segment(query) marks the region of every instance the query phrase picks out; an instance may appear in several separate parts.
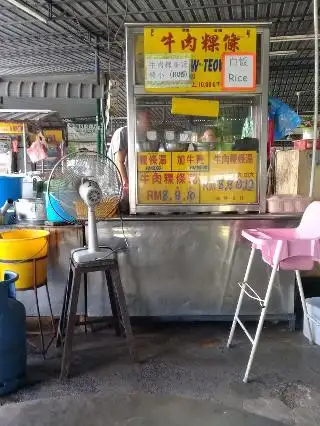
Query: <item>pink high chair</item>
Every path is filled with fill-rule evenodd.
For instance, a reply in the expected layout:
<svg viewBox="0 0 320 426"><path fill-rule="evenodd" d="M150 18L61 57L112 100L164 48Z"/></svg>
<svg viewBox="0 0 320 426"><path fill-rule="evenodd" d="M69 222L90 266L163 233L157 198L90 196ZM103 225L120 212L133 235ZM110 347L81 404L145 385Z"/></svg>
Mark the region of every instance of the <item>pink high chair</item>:
<svg viewBox="0 0 320 426"><path fill-rule="evenodd" d="M317 321L308 314L301 279L300 270L312 270L315 262L320 262L320 202L313 202L307 208L304 213L299 226L296 228L279 229L275 228L271 229L248 229L242 231L242 236L251 242L251 251L244 277L243 282L239 283L241 289L230 333L226 347L230 347L234 334L235 328L238 323L252 344L252 348L243 381L247 382L258 344L270 298L276 273L279 269L295 271L296 278L304 314L307 321L307 330L310 337L310 343L313 343L310 324L310 320L320 325ZM271 266L272 270L264 299L261 299L252 287L248 284L248 280L254 256L256 250L260 250L263 261ZM249 297L259 302L261 306L261 313L255 335L253 338L239 317L242 302L245 294Z"/></svg>

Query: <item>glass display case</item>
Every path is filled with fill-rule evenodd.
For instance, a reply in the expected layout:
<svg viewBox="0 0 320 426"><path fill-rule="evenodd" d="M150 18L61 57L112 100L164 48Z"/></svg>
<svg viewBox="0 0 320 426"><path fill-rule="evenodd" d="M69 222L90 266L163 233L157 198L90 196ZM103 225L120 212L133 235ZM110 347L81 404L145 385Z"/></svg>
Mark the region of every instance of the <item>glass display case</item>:
<svg viewBox="0 0 320 426"><path fill-rule="evenodd" d="M269 30L267 24L248 28L246 24L236 24L236 29L226 24L212 25L202 25L186 24L182 27L175 24L165 28L150 24L144 27L129 24L126 28L127 56L128 140L129 166L129 197L131 213L218 212L263 212L265 208L267 153L268 58ZM212 36L217 44L220 37L222 52L209 50L203 41ZM168 40L163 34L171 35L175 43L182 42L178 52L166 52ZM230 37L241 40L253 53L243 52L240 42L228 51ZM231 69L238 60L246 61L249 71L241 73L241 68ZM154 36L158 30L161 47L152 47L153 39L146 41L146 37ZM203 40L199 52L189 52L195 40ZM187 44L189 49L187 54L179 52ZM242 81L233 84L234 76Z"/></svg>

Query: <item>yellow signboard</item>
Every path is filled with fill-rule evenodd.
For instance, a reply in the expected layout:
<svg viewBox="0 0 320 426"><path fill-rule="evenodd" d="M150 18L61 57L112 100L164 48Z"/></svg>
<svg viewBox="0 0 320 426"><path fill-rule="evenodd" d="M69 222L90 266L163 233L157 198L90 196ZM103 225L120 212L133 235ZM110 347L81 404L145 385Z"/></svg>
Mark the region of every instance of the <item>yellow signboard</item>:
<svg viewBox="0 0 320 426"><path fill-rule="evenodd" d="M13 134L19 135L17 134L23 134L23 125L22 123L4 122L0 122L0 134L4 134L8 135Z"/></svg>
<svg viewBox="0 0 320 426"><path fill-rule="evenodd" d="M209 152L172 152L172 171L190 171L194 172L207 171L209 170Z"/></svg>
<svg viewBox="0 0 320 426"><path fill-rule="evenodd" d="M200 175L200 204L244 204L257 202L257 189L256 185L257 181L256 171L257 163L257 157L256 152L250 151L228 151L224 152L210 152L210 173Z"/></svg>
<svg viewBox="0 0 320 426"><path fill-rule="evenodd" d="M213 100L200 99L196 99L184 97L172 97L172 104L171 113L174 115L188 115L197 116L214 117L218 117L219 113L219 101Z"/></svg>
<svg viewBox="0 0 320 426"><path fill-rule="evenodd" d="M223 91L222 82L223 56L232 54L237 55L241 54L246 55L243 61L243 70L248 73L248 64L250 65L252 73L255 74L256 34L256 29L232 27L225 28L211 27L192 27L186 28L164 27L144 28L145 80L149 84L145 84L146 90L154 92L167 92L169 87L178 92L208 92ZM241 75L240 58L231 58L233 62L227 70L232 70L234 81L234 91L242 89L244 82L237 79L244 79ZM255 82L247 90L255 90Z"/></svg>
<svg viewBox="0 0 320 426"><path fill-rule="evenodd" d="M199 178L198 174L194 174L183 172L138 172L138 199L140 204L199 204Z"/></svg>
<svg viewBox="0 0 320 426"><path fill-rule="evenodd" d="M48 143L50 144L54 144L61 143L63 139L63 134L62 130L56 129L45 129L43 132L43 133L46 138Z"/></svg>
<svg viewBox="0 0 320 426"><path fill-rule="evenodd" d="M137 165L138 171L171 171L171 152L139 152L137 156Z"/></svg>
<svg viewBox="0 0 320 426"><path fill-rule="evenodd" d="M171 169L150 171L146 170L147 164L139 165L139 159L143 155L150 155L150 153L138 153L138 203L150 205L157 204L190 204L194 205L223 204L248 204L257 202L257 155L255 151L214 151L212 152L181 152L165 153L168 159L172 153ZM163 153L151 153L159 156Z"/></svg>

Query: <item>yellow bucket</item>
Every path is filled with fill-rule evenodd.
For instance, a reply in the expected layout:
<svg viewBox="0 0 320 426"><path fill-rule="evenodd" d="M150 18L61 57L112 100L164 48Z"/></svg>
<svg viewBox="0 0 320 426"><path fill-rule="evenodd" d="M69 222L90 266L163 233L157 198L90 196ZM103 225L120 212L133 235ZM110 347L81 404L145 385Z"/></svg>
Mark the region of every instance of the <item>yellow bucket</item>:
<svg viewBox="0 0 320 426"><path fill-rule="evenodd" d="M34 286L39 287L45 284L47 279L47 268L48 240L49 232L41 230L31 230L21 229L17 230L12 230L0 233L0 277L6 269L19 274L19 279L16 283L16 290L26 290L34 288Z"/></svg>

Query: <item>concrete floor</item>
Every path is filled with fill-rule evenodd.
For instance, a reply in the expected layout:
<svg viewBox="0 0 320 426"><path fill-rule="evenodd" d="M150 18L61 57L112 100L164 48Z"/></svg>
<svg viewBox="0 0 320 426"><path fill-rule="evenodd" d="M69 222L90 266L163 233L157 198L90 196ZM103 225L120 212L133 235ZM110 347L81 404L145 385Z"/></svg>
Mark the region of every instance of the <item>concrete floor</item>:
<svg viewBox="0 0 320 426"><path fill-rule="evenodd" d="M110 329L85 336L82 332L76 336L71 379L65 383L59 383L58 376L60 359L54 349L45 362L37 355L29 356L29 385L16 394L0 399L0 426L49 426L58 424L62 426L107 425L163 425L170 426L213 425L217 426L286 425L313 426L319 424L320 412L320 346L310 346L301 334L287 331L286 325L269 326L265 328L256 360L253 367L250 384L243 384L242 379L249 351L249 344L240 331L236 336L236 347L227 351L224 346L228 332L228 326L216 324L200 325L179 325L136 330L141 363L133 366L127 353L124 340L115 337Z"/></svg>

